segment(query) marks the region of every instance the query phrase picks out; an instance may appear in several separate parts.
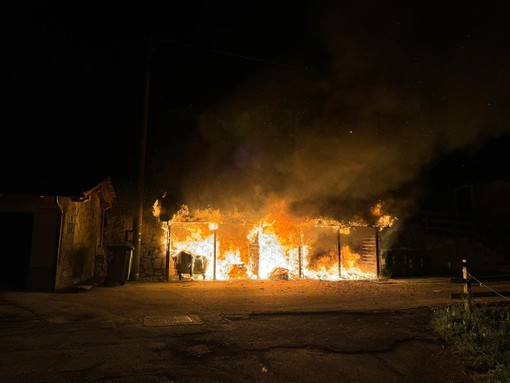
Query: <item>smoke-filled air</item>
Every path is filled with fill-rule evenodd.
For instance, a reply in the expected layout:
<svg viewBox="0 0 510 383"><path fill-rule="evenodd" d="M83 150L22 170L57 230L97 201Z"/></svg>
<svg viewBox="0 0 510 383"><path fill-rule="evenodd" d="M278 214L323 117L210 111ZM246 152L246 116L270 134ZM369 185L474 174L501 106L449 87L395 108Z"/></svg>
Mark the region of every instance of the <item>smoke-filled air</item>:
<svg viewBox="0 0 510 383"><path fill-rule="evenodd" d="M337 9L328 8L309 16L317 18L314 37L320 44L328 62L307 66L307 57L286 52L272 60L276 63L287 63L298 56L291 66L266 64L237 86L231 94L205 109L194 122L195 138L186 155L189 159L177 178L170 181L179 184L182 202L195 206L260 211L274 201L284 200L295 214L340 217L345 214L360 214L381 199L396 216L410 209L420 192L419 175L428 164L460 147L475 146L478 141L506 133L510 128L504 124L503 108L495 102L503 96L504 88L498 81L498 73L504 70L502 61L492 61L471 53L484 41L483 28L462 26L453 34L445 36L425 28L420 30L413 21L424 15L396 13L384 9L365 16L363 27ZM430 41L443 39L443 45L432 45ZM494 54L489 46L487 56ZM480 60L486 64L480 69Z"/></svg>

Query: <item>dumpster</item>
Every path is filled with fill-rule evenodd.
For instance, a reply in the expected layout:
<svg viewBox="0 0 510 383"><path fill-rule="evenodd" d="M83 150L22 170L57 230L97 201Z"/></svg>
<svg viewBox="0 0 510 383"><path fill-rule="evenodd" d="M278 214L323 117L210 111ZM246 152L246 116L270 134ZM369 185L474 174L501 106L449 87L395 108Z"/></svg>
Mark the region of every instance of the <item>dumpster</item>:
<svg viewBox="0 0 510 383"><path fill-rule="evenodd" d="M109 285L113 285L117 284L124 285L126 280L128 280L131 268L132 258L134 248L129 245L113 245L108 247L110 254L108 261L107 275L105 280L105 284Z"/></svg>
<svg viewBox="0 0 510 383"><path fill-rule="evenodd" d="M400 277L405 277L419 275L424 271L424 253L421 249L403 248L394 248L386 251L382 254L382 267L383 265L382 273L393 278Z"/></svg>
<svg viewBox="0 0 510 383"><path fill-rule="evenodd" d="M181 280L184 274L189 274L191 279L193 279L195 274L202 274L202 278L205 279L206 265L206 259L200 255L194 256L192 254L182 251L174 257L175 269L177 272L179 280Z"/></svg>

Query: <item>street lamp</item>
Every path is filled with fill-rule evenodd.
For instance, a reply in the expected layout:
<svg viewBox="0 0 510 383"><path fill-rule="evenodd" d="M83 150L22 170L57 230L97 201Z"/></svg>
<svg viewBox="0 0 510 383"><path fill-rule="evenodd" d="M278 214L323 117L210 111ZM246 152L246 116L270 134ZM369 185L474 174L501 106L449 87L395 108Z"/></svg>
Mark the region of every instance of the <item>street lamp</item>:
<svg viewBox="0 0 510 383"><path fill-rule="evenodd" d="M209 223L209 229L213 231L213 280L216 280L216 273L217 253L217 248L216 250L217 244L216 246L217 238L216 240L218 225L217 223Z"/></svg>

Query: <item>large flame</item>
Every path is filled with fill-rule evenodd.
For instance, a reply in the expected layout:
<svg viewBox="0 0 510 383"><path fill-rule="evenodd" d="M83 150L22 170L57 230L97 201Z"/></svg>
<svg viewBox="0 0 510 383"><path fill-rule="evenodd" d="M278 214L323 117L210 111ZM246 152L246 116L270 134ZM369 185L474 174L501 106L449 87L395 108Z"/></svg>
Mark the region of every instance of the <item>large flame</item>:
<svg viewBox="0 0 510 383"><path fill-rule="evenodd" d="M172 259L176 260L177 254L185 252L201 260L203 268L195 269L195 273L203 273L204 278L221 280L236 279L264 279L283 278L288 279L311 278L325 280L358 279L372 279L377 277L377 231L392 225L396 218L382 214L382 204L376 205L372 210L373 215L380 218L375 228L362 221L342 222L325 218L301 218L293 216L286 211L285 203L281 202L273 207L265 217L258 219L244 216L237 211L231 214L222 215L219 210L207 209L190 211L189 207L185 205L167 222L163 224L163 243ZM159 202L154 203L154 216L159 210Z"/></svg>

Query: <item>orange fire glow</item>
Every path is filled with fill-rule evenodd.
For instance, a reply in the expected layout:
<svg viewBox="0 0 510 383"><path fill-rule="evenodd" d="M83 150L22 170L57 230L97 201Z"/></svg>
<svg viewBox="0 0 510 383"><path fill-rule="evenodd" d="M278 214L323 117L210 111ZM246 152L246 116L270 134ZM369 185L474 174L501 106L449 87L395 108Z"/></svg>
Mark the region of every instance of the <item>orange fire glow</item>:
<svg viewBox="0 0 510 383"><path fill-rule="evenodd" d="M382 205L375 206L372 213L380 218L377 227L372 227L361 221L347 223L325 218L302 218L293 216L288 213L284 201L274 206L265 217L257 219L237 213L222 215L219 210L205 209L191 211L185 204L169 221L164 223L162 244L167 248L170 255L174 261L180 252L185 252L202 260L203 269L197 270L195 265L195 273L203 273L204 278L221 280L238 279L272 279L276 277L288 279L310 278L325 280L358 279L377 279L377 231L392 224L396 219L382 214ZM154 216L160 213L159 204L157 200L153 207Z"/></svg>

